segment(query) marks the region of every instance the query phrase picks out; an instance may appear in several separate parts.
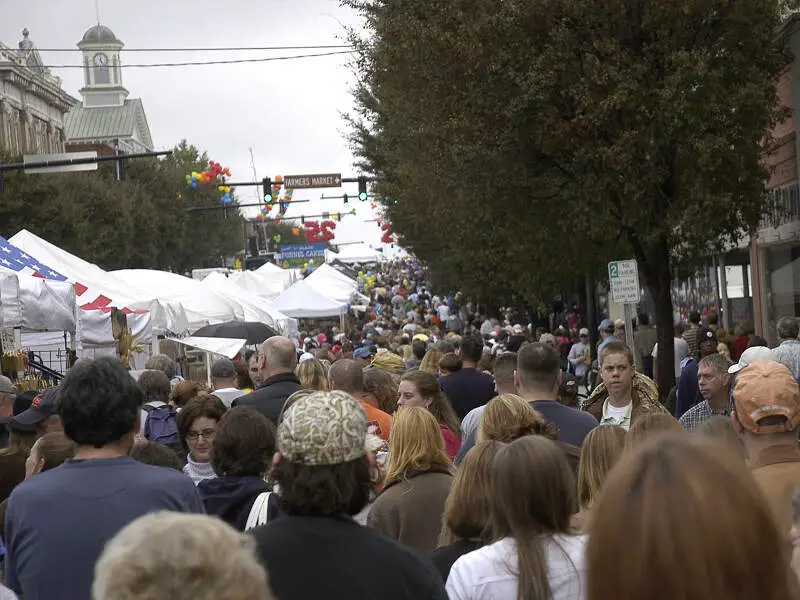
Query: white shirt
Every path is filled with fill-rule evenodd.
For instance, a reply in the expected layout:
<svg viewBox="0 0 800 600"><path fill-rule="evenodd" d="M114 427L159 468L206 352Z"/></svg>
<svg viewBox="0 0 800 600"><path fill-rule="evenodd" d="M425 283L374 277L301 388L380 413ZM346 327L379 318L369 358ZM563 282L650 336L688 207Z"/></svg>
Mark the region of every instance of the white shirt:
<svg viewBox="0 0 800 600"><path fill-rule="evenodd" d="M518 580L515 574L517 561L515 541L509 537L462 556L453 565L446 583L446 589L450 600L515 600L518 596ZM577 536L557 535L546 539L546 550L548 566L548 574L553 600L583 600L586 596L586 576L585 553L588 536Z"/></svg>
<svg viewBox="0 0 800 600"><path fill-rule="evenodd" d="M601 424L607 424L620 426L627 430L629 429L631 424L632 402L622 407L616 407L611 404L608 399L604 401Z"/></svg>
<svg viewBox="0 0 800 600"><path fill-rule="evenodd" d="M450 315L450 311L449 307L445 304L441 304L436 308L440 321L444 322L448 319Z"/></svg>
<svg viewBox="0 0 800 600"><path fill-rule="evenodd" d="M677 379L680 377L681 371L680 363L683 358L689 355L690 350L687 342L682 338L674 337L674 362L675 378ZM657 359L658 343L656 343L653 348L651 355L654 360Z"/></svg>
<svg viewBox="0 0 800 600"><path fill-rule="evenodd" d="M242 390L235 388L223 388L212 391L212 394L220 399L227 408L231 408L233 401L246 394Z"/></svg>

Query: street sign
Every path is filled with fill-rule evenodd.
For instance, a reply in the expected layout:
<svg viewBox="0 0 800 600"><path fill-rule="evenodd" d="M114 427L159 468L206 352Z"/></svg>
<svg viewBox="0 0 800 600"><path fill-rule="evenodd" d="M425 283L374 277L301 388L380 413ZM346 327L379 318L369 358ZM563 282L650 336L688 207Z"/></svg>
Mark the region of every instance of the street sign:
<svg viewBox="0 0 800 600"><path fill-rule="evenodd" d="M314 266L319 266L325 262L325 244L280 245L280 253L278 263L284 268L304 268L309 261L313 261Z"/></svg>
<svg viewBox="0 0 800 600"><path fill-rule="evenodd" d="M37 167L38 163L78 159L93 159L97 158L97 151L87 151L85 152L74 152L51 154L25 155L23 159L26 174L60 173L84 171L92 171L98 169L98 162L73 165L66 165L55 167Z"/></svg>
<svg viewBox="0 0 800 600"><path fill-rule="evenodd" d="M640 300L640 288L638 274L637 264L635 260L626 260L622 261L613 261L608 263L608 273L611 291L612 301L616 303L625 304L637 304Z"/></svg>
<svg viewBox="0 0 800 600"><path fill-rule="evenodd" d="M283 185L288 189L332 188L341 187L342 181L341 173L336 173L332 174L317 174L299 175L283 176Z"/></svg>

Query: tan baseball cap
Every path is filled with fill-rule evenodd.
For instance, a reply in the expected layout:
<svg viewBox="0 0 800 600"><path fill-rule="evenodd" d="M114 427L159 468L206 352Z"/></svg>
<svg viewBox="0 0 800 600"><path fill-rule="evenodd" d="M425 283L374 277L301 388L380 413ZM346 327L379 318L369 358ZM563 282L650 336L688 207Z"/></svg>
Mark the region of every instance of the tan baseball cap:
<svg viewBox="0 0 800 600"><path fill-rule="evenodd" d="M737 374L734 395L736 414L739 421L746 430L755 433L772 433L792 431L800 424L800 392L797 382L788 368L784 365L771 360L758 360L747 365ZM786 418L784 422L771 425L759 425L760 420L773 416L782 416Z"/></svg>

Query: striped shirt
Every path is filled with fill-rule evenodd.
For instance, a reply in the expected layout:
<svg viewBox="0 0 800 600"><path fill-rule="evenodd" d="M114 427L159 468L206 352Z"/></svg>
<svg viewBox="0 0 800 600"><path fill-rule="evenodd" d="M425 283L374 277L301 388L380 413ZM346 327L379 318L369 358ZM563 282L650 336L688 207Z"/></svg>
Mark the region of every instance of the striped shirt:
<svg viewBox="0 0 800 600"><path fill-rule="evenodd" d="M683 338L687 343L689 347L689 355L695 357L698 355L699 351L697 343L697 333L698 327L690 326L682 335Z"/></svg>

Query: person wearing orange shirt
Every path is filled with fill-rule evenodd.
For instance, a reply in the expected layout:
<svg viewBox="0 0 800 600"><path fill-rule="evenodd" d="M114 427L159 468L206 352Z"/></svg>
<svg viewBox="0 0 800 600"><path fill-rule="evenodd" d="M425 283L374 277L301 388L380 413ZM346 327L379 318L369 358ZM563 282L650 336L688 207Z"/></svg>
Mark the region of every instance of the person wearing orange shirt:
<svg viewBox="0 0 800 600"><path fill-rule="evenodd" d="M328 376L331 389L343 391L351 395L359 402L366 412L368 423L368 432L388 442L392 419L390 415L365 401L365 395L363 368L355 360L341 359L331 366Z"/></svg>

